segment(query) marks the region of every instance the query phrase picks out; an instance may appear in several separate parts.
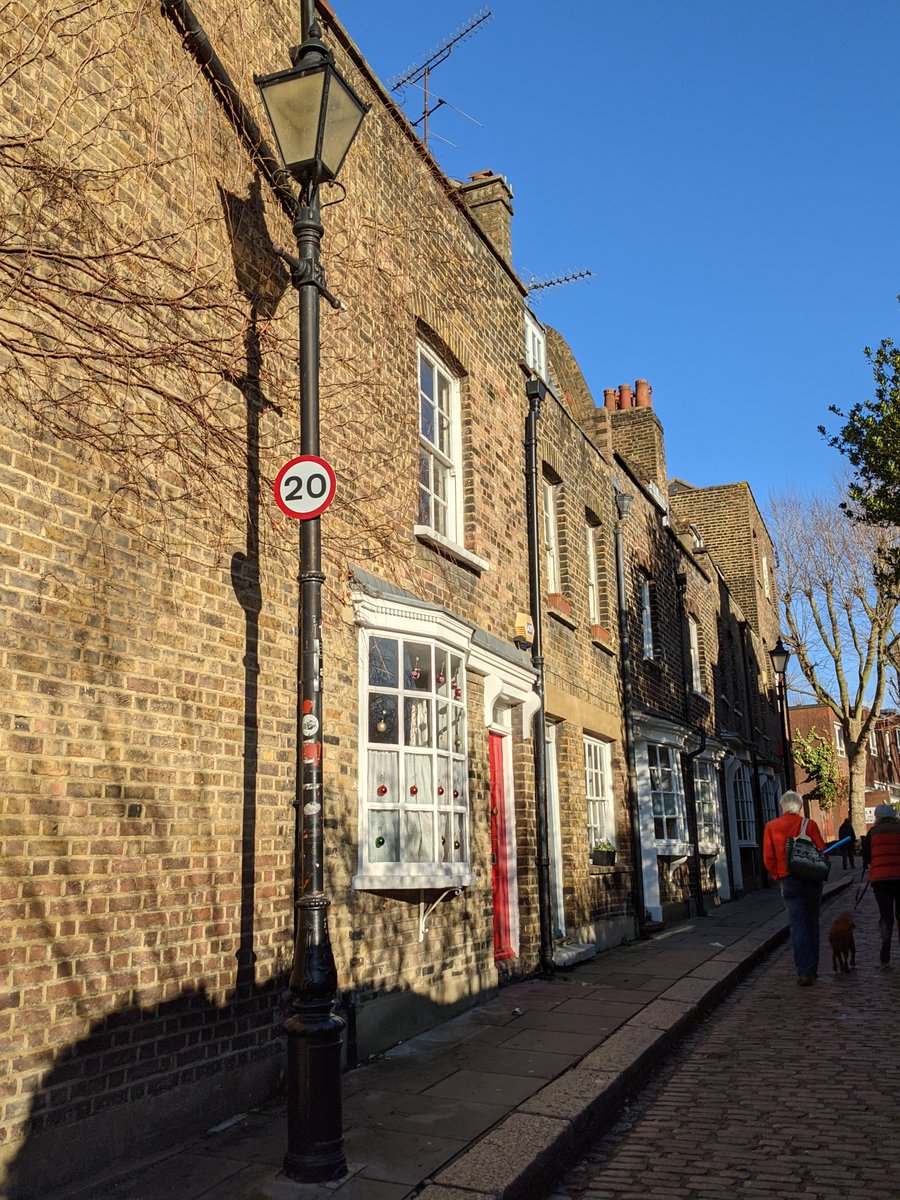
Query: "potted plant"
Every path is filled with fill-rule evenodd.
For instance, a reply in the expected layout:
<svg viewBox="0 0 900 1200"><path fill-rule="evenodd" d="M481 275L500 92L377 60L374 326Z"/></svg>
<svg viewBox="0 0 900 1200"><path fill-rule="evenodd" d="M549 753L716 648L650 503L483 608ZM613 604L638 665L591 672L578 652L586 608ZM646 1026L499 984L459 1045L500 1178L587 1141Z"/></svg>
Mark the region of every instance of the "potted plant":
<svg viewBox="0 0 900 1200"><path fill-rule="evenodd" d="M616 861L616 850L612 843L606 839L602 839L592 844L590 852L592 865L599 866L614 866Z"/></svg>

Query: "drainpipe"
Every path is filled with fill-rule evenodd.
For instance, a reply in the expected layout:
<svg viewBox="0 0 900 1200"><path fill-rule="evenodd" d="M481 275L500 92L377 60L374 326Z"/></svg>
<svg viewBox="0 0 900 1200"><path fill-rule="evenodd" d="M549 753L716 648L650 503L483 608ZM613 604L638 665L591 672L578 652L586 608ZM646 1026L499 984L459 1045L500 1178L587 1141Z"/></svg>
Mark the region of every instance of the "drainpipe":
<svg viewBox="0 0 900 1200"><path fill-rule="evenodd" d="M745 720L748 732L747 741L750 748L751 767L752 771L751 782L757 831L757 841L755 859L756 874L762 888L769 887L768 873L764 870L762 859L762 838L764 823L763 819L762 800L759 781L759 767L756 742L752 739L753 725L753 701L750 690L750 683L747 662L748 653L747 640L749 625L747 621L740 621L739 626L741 645L742 669L746 711Z"/></svg>
<svg viewBox="0 0 900 1200"><path fill-rule="evenodd" d="M696 915L705 917L706 913L703 897L702 874L699 846L699 824L697 815L696 794L694 771L694 760L706 748L706 733L703 728L690 726L690 690L693 681L688 676L685 640L685 629L687 618L685 599L687 588L687 575L682 572L675 572L676 589L680 602L680 634L685 723L700 739L698 747L692 751L682 751L682 774L686 792L687 805L688 829L693 848L691 859L691 885L694 896Z"/></svg>
<svg viewBox="0 0 900 1200"><path fill-rule="evenodd" d="M525 481L530 605L533 624L532 663L537 673L536 686L539 704L533 719L533 743L535 778L535 809L537 844L537 871L540 941L540 974L546 978L555 973L550 888L550 871L546 763L544 685L544 661L542 647L542 605L540 583L540 557L539 553L537 423L540 413L540 405L547 393L546 385L540 379L529 379L526 384L529 410L525 428Z"/></svg>
<svg viewBox="0 0 900 1200"><path fill-rule="evenodd" d="M624 720L625 749L627 768L627 804L629 813L633 850L632 901L635 917L636 934L638 938L646 936L646 914L643 879L643 862L639 812L633 712L633 697L630 642L628 622L622 525L631 507L634 497L617 489L615 496L618 514L614 532L619 626L620 658Z"/></svg>
<svg viewBox="0 0 900 1200"><path fill-rule="evenodd" d="M289 177L247 108L187 0L162 0L161 11L174 25L186 50L190 53L210 85L214 96L245 148L255 167L266 180L280 206L292 223L296 217L297 200L289 183Z"/></svg>

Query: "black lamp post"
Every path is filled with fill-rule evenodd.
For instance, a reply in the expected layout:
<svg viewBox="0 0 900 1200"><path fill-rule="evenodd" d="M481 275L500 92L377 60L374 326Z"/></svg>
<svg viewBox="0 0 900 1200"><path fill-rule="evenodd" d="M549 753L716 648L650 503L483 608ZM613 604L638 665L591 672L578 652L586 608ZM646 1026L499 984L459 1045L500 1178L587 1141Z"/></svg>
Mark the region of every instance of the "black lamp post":
<svg viewBox="0 0 900 1200"><path fill-rule="evenodd" d="M777 690L779 699L785 778L789 790L795 790L795 777L792 750L788 724L786 683L786 668L791 655L779 634L776 644L769 652L773 668L777 678Z"/></svg>
<svg viewBox="0 0 900 1200"><path fill-rule="evenodd" d="M337 990L337 974L328 930L323 858L322 705L321 552L320 517L301 521L299 574L301 611L299 661L300 692L297 705L298 783L297 798L299 845L295 850L296 943L290 983L294 1008L287 1022L288 1143L283 1166L288 1177L305 1183L335 1180L346 1174L342 1124L341 1063L343 1020L334 1013ZM332 55L321 40L313 3L303 3L303 43L293 55L293 69L256 79L285 168L301 185L293 227L297 242L297 257L278 251L290 266L292 283L299 293L300 455L319 455L319 294L337 309L341 304L327 291L320 262L321 227L318 193L321 182L334 180L368 109L335 69Z"/></svg>

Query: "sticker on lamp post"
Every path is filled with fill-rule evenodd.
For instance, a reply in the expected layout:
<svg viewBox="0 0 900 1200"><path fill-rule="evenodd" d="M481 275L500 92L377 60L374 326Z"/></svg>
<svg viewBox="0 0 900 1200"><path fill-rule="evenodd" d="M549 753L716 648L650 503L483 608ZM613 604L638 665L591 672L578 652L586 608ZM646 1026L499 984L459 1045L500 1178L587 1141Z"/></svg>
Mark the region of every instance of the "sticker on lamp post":
<svg viewBox="0 0 900 1200"><path fill-rule="evenodd" d="M279 508L288 516L296 519L307 520L319 516L330 504L334 498L336 490L336 477L333 469L326 461L316 456L306 455L293 458L281 468L274 482L274 496Z"/></svg>

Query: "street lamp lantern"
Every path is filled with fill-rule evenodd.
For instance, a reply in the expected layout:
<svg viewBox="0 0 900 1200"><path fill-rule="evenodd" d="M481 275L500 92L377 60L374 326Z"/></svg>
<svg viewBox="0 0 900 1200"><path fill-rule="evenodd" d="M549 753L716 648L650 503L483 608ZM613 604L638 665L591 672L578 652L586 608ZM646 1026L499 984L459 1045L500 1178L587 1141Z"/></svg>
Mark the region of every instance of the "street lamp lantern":
<svg viewBox="0 0 900 1200"><path fill-rule="evenodd" d="M325 870L323 762L324 729L324 656L321 595L323 581L319 512L302 519L299 546L300 620L298 654L296 825L294 896L296 908L294 960L289 984L293 995L292 1011L284 1023L287 1045L287 1148L283 1165L289 1178L303 1183L332 1182L347 1174L342 1121L341 1070L343 1019L334 1011L337 998L337 972L329 934ZM298 245L296 257L279 247L276 251L287 263L299 301L299 392L301 457L318 458L320 429L319 381L321 296L336 309L341 304L327 289L320 254L322 233L318 185L335 179L367 109L335 69L332 55L320 38L313 0L304 0L301 13L303 43L292 57L293 69L256 79L286 171L301 184L292 228Z"/></svg>
<svg viewBox="0 0 900 1200"><path fill-rule="evenodd" d="M791 656L780 635L775 645L770 651L770 656L775 673L779 676L784 676L788 662Z"/></svg>
<svg viewBox="0 0 900 1200"><path fill-rule="evenodd" d="M332 54L316 36L306 39L297 52L294 65L291 69L255 79L286 170L303 185L335 180L368 109L334 66Z"/></svg>

